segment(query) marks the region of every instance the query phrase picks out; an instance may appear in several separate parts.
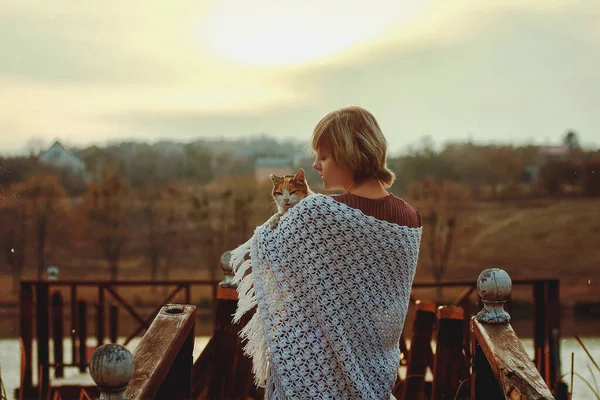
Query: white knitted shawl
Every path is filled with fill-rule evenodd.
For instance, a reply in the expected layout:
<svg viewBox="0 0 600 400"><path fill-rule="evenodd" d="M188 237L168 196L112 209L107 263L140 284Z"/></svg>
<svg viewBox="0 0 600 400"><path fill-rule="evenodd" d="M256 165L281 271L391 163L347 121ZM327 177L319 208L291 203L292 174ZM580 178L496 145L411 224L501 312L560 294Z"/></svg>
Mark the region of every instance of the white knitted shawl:
<svg viewBox="0 0 600 400"><path fill-rule="evenodd" d="M231 265L236 273L234 281L238 283L239 302L233 321L238 322L243 315L257 306L257 310L240 334L246 340L245 351L253 359L253 370L257 385L266 387L266 398L273 399L390 399L399 364L399 340L404 324L419 251L421 228L410 228L378 220L324 195L311 195L288 210L274 230L266 223L258 227L250 240L232 252Z"/></svg>

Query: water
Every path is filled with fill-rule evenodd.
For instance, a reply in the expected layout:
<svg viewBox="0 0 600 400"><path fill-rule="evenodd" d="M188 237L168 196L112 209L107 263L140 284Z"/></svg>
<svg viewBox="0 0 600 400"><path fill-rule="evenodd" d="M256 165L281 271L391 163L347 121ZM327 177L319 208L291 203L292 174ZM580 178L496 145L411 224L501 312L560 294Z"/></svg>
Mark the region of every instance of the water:
<svg viewBox="0 0 600 400"><path fill-rule="evenodd" d="M600 374L591 363L582 348L573 337L568 337L561 340L562 373L567 375L564 380L568 385L570 381L570 367L571 353L575 353L574 370L582 377L574 376L573 400L587 400L595 398L592 392L581 378L587 380L600 393ZM9 399L13 399L14 391L19 385L20 361L19 340L12 338L0 339L0 364L2 376ZM88 374L80 374L77 368L65 368L65 377L64 382L72 382L94 384ZM581 339L596 362L600 361L600 337L586 337ZM196 338L194 349L194 359L199 356L210 337L201 336ZM521 340L527 352L533 358L533 340L526 338ZM67 356L71 353L71 347L70 340L64 340L64 349ZM136 337L127 347L130 351L134 350L140 339ZM88 345L95 346L95 339L90 339ZM37 374L34 367L33 378L35 383L37 379ZM35 350L33 364L36 365ZM34 342L33 349L37 348ZM594 379L598 380L597 384Z"/></svg>

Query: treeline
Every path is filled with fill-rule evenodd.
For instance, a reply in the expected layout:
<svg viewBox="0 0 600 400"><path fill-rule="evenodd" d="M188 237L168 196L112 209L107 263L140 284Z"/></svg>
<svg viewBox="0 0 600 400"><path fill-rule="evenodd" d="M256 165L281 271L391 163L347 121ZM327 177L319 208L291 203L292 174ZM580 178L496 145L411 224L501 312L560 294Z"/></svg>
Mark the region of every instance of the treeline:
<svg viewBox="0 0 600 400"><path fill-rule="evenodd" d="M153 187L133 188L113 172L103 178L90 184L87 191L80 198L70 197L56 175L37 175L3 189L0 204L0 242L2 246L0 257L0 272L12 274L14 286L24 276L31 278L43 278L48 266L57 265L72 278L92 276L102 278L118 279L123 270L128 268L139 273L140 269L148 272L147 277L167 279L173 268L207 270L215 280L218 276L219 259L222 253L242 243L250 237L253 229L273 212L269 186L258 187L252 179L241 177L217 181L200 187L176 182L159 189Z"/></svg>
<svg viewBox="0 0 600 400"><path fill-rule="evenodd" d="M50 168L40 163L35 155L0 159L0 273L12 273L14 285L23 277L43 277L48 265L58 265L73 278L91 276L116 279L132 271L146 271L149 278L167 278L176 267L187 271L204 268L214 277L220 276L218 269L220 255L249 238L255 226L265 221L274 211L269 182L258 186L254 174L254 161L261 156L288 156L296 159L298 165L310 170L312 159L299 157L302 147L289 143L276 147L277 142L262 138L262 148L251 143L220 143L218 148L202 143L121 144L104 148L92 147L75 152L85 161L88 171L87 176ZM443 277L450 251L451 233L460 218L454 208L466 200L520 198L530 196L600 196L600 151L584 151L565 136L568 152L547 155L535 146L482 146L470 143L448 144L438 151L428 142L402 156L390 158L389 163L399 178L392 191L408 198L420 207L432 234L440 237L439 242L425 251L432 254L430 263L436 279ZM318 191L319 185L317 173L309 173L310 184Z"/></svg>
<svg viewBox="0 0 600 400"><path fill-rule="evenodd" d="M411 182L420 181L428 177L433 177L441 181L449 181L459 183L469 188L474 199L505 199L528 197L555 197L564 195L575 196L600 196L600 151L585 151L579 147L568 148L564 153L552 154L551 150L545 150L537 146L482 146L469 143L449 144L439 151L433 150L432 146L426 143L422 148L413 150L406 155L389 161L398 177L396 190L400 193L406 193Z"/></svg>
<svg viewBox="0 0 600 400"><path fill-rule="evenodd" d="M87 190L88 182L96 180L113 171L129 186L135 189L150 187L160 188L170 184L184 182L195 185L201 185L231 176L252 176L256 160L261 157L286 157L294 161L294 166L307 168L309 183L319 186L318 174L310 172L312 161L307 151L307 143L281 142L268 137L241 140L198 141L189 143L161 142L153 144L126 142L102 148L95 146L73 151L84 161L87 168L87 179L66 170L56 171L39 163L36 156L8 158L0 159L0 185L6 186L24 181L33 175L58 174L61 183L71 196L82 196ZM398 179L393 189L398 194L408 194L409 183L430 177L456 182L468 187L475 198L516 197L521 196L598 195L598 168L600 151L582 150L577 133L570 131L561 140L569 151L556 153L535 145L519 146L481 145L470 143L448 143L440 150L435 150L430 140L425 139L420 146L409 150L404 155L390 158L389 165L396 172Z"/></svg>

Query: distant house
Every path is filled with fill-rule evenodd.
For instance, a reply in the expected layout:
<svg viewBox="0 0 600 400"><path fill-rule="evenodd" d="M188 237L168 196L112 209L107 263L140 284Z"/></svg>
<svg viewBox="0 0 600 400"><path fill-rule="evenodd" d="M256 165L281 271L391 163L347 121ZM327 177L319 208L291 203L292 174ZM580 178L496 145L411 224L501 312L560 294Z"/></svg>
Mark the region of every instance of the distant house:
<svg viewBox="0 0 600 400"><path fill-rule="evenodd" d="M289 157L264 157L262 158L257 158L255 162L255 177L258 183L260 184L270 180L270 174L280 175L287 175L295 173L293 165L294 165L294 160Z"/></svg>
<svg viewBox="0 0 600 400"><path fill-rule="evenodd" d="M65 148L59 141L55 141L53 145L47 150L39 155L39 161L44 164L59 169L68 169L77 174L84 177L87 177L87 170L85 164L82 159L77 156Z"/></svg>
<svg viewBox="0 0 600 400"><path fill-rule="evenodd" d="M564 145L560 146L537 146L538 154L544 157L566 157L569 153L569 147Z"/></svg>

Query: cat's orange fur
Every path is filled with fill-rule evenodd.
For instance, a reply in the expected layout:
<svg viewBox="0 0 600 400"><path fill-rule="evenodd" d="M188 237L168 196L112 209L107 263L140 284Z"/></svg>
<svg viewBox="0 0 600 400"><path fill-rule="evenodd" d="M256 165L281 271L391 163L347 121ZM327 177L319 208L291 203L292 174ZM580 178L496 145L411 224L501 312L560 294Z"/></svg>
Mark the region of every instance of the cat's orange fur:
<svg viewBox="0 0 600 400"><path fill-rule="evenodd" d="M279 176L272 174L270 176L273 182L272 195L277 206L278 212L272 216L269 220L271 228L274 229L277 225L281 216L284 215L287 210L292 207L300 201L310 195L314 194L310 189L305 178L304 170L302 168L294 175L289 175Z"/></svg>

